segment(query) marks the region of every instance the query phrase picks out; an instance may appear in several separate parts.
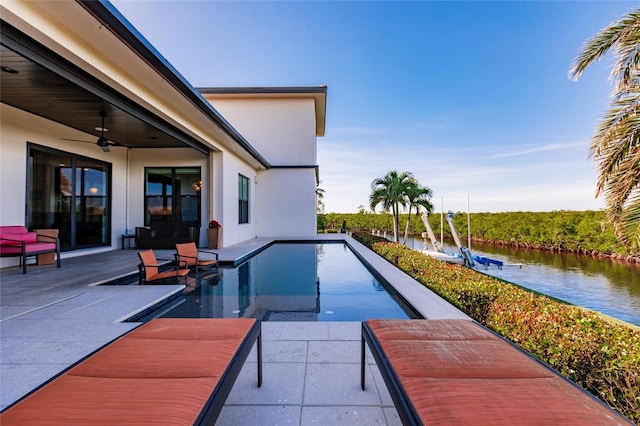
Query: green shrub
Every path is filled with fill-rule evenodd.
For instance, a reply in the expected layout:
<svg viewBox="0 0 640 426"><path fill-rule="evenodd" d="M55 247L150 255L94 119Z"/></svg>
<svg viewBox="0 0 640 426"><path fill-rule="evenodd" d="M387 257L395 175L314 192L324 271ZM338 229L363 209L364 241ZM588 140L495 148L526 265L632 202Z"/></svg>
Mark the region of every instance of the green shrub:
<svg viewBox="0 0 640 426"><path fill-rule="evenodd" d="M353 232L352 237L373 251L373 245L378 242L387 242L388 240L382 237L377 236L363 232Z"/></svg>
<svg viewBox="0 0 640 426"><path fill-rule="evenodd" d="M640 424L640 331L622 323L615 323L594 312L547 297L461 266L442 262L401 245L385 242L372 244L376 252L480 323L495 331L552 367L590 392L633 421Z"/></svg>

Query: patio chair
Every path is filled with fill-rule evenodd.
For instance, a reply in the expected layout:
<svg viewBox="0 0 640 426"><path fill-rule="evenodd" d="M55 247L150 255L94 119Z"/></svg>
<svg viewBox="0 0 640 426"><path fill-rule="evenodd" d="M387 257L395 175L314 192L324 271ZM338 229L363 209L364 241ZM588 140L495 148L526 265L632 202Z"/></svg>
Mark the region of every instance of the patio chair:
<svg viewBox="0 0 640 426"><path fill-rule="evenodd" d="M138 266L139 270L139 284L141 285L162 280L175 279L176 284L180 284L180 279L183 278L186 285L189 269L181 268L185 265L170 266L168 270L160 271L158 261L152 249L150 249L138 253L141 262Z"/></svg>
<svg viewBox="0 0 640 426"><path fill-rule="evenodd" d="M177 262L182 266L184 266L189 269L194 268L197 279L199 269L208 269L215 268L216 272L218 272L218 253L204 250L199 250L194 242L190 243L182 243L176 244L176 252L175 257ZM199 256L200 253L205 253L214 255L216 259L201 259Z"/></svg>

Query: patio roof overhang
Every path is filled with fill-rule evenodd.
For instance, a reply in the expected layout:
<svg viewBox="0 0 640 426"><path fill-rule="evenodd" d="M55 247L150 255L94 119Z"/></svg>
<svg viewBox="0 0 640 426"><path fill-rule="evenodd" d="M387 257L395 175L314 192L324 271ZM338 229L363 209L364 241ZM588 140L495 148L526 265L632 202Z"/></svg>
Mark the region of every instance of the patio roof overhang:
<svg viewBox="0 0 640 426"><path fill-rule="evenodd" d="M105 127L109 130L105 135L109 140L135 148L156 148L190 147L206 155L224 146L258 169L271 166L133 27L108 1L73 2L28 1L0 4L2 10L0 50L0 102L10 105L94 136L97 141L101 124L100 111L106 111Z"/></svg>
<svg viewBox="0 0 640 426"><path fill-rule="evenodd" d="M1 25L0 60L2 71L0 75L0 102L1 102L94 136L96 142L101 132L95 128L101 126L100 110L106 112L105 126L108 130L105 135L111 141L137 148L154 148L191 147L208 156L209 148L103 83L26 36L15 28L3 21ZM95 142L88 138L86 142Z"/></svg>

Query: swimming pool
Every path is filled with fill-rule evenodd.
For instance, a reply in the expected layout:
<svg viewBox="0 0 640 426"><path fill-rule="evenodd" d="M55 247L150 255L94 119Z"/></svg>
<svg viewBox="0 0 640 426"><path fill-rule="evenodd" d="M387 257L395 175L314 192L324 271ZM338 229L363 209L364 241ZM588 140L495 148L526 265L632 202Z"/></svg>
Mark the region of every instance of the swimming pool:
<svg viewBox="0 0 640 426"><path fill-rule="evenodd" d="M396 294L390 286L374 276L355 255L345 243L276 243L234 268L220 268L219 276L201 280L192 287L187 287L185 294L141 318L135 318L136 321L146 321L158 317L181 318L229 318L246 317L257 318L263 321L361 321L372 318L418 318L418 314Z"/></svg>

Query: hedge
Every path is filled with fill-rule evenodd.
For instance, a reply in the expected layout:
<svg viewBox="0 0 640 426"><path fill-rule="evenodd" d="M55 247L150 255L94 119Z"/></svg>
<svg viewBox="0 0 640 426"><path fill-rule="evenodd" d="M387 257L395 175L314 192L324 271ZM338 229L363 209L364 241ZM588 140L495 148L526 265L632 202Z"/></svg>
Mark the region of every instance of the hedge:
<svg viewBox="0 0 640 426"><path fill-rule="evenodd" d="M402 245L385 242L375 242L365 235L363 243L411 276L480 323L488 327L549 365L599 398L634 422L640 425L640 331L624 323L617 323L597 313L553 299L464 267L439 261Z"/></svg>

